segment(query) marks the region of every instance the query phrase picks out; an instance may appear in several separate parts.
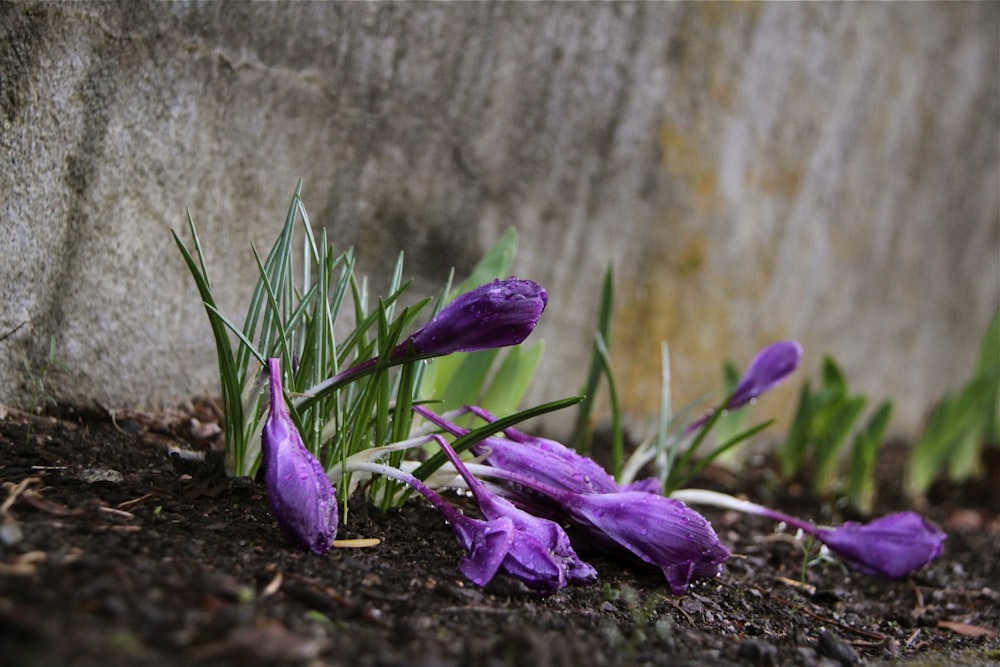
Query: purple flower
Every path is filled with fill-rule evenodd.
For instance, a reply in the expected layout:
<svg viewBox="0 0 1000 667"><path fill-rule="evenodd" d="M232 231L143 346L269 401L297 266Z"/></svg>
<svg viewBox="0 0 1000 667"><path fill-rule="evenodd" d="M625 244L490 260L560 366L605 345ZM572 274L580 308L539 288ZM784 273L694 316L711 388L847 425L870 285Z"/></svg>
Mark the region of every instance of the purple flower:
<svg viewBox="0 0 1000 667"><path fill-rule="evenodd" d="M460 571L476 585L486 586L501 569L519 579L529 587L543 594L550 594L567 585L568 565L566 556L557 556L536 536L516 526L511 516L498 513L487 520L480 520L469 517L447 503L442 497L413 476L399 470L382 466L369 466L366 468L408 483L439 510L452 527L454 534L467 553L459 567Z"/></svg>
<svg viewBox="0 0 1000 667"><path fill-rule="evenodd" d="M593 494L562 494L556 498L572 520L588 532L598 546L611 547L626 551L646 562L661 569L674 594L683 595L692 579L711 578L717 576L721 570L721 565L730 555L728 550L722 545L710 523L701 515L680 502L663 496L640 491L622 491L615 493Z"/></svg>
<svg viewBox="0 0 1000 667"><path fill-rule="evenodd" d="M262 432L262 456L270 511L285 534L300 545L316 554L322 554L329 550L336 535L338 524L338 512L335 491L321 464L305 447L286 406L282 388L280 360L272 357L268 362L270 377L270 410Z"/></svg>
<svg viewBox="0 0 1000 667"><path fill-rule="evenodd" d="M547 303L547 292L536 283L511 277L505 280L496 280L458 296L425 325L395 347L390 354L389 365L464 351L469 352L520 344L534 329ZM378 361L378 357L368 359L348 368L310 388L296 405L309 406L328 392L374 370Z"/></svg>
<svg viewBox="0 0 1000 667"><path fill-rule="evenodd" d="M888 515L864 524L848 522L837 528L818 528L811 523L775 510L721 493L699 489L684 489L673 494L690 503L705 504L760 516L784 523L807 534L813 535L831 551L855 569L867 574L899 579L921 568L941 555L946 534L914 512L903 512Z"/></svg>
<svg viewBox="0 0 1000 667"><path fill-rule="evenodd" d="M580 559L571 546L569 538L561 526L551 520L535 516L517 507L508 500L490 492L482 482L469 472L459 457L442 437L434 436L438 443L465 481L476 500L484 517L488 520L507 518L511 520L515 533L514 554L531 554L517 561L526 561L529 567L523 568L521 574L511 573L535 588L547 592L553 592L569 583L587 583L596 579L597 573L593 567ZM551 563L557 564L558 572L552 577ZM536 574L541 569L547 576L540 577Z"/></svg>
<svg viewBox="0 0 1000 667"><path fill-rule="evenodd" d="M637 491L659 495L663 495L663 485L661 481L653 476L639 480L637 480L628 484L621 486L621 490L626 491Z"/></svg>
<svg viewBox="0 0 1000 667"><path fill-rule="evenodd" d="M797 367L803 355L803 348L797 341L786 340L774 343L762 349L752 360L723 409L735 409L743 406L782 383ZM687 427L686 432L691 433L705 424L715 413L714 408Z"/></svg>
<svg viewBox="0 0 1000 667"><path fill-rule="evenodd" d="M397 347L393 355L439 356L461 351L475 351L519 344L530 334L536 325L547 303L547 292L536 283L511 277L505 280L497 280L460 295L447 305L429 322Z"/></svg>
<svg viewBox="0 0 1000 667"><path fill-rule="evenodd" d="M901 512L882 517L865 524L848 522L837 528L815 530L814 535L843 560L863 573L895 579L902 578L924 566L941 555L946 534L914 512Z"/></svg>
<svg viewBox="0 0 1000 667"><path fill-rule="evenodd" d="M619 491L618 485L607 471L593 460L576 452L556 441L530 436L510 427L504 431L508 438L488 437L471 448L477 456L486 456L486 462L490 465L509 472L527 476L544 485L564 491L580 493L602 493ZM468 429L464 429L423 407L415 406L414 411L453 435L462 436L468 433ZM468 410L487 421L495 420L489 413L479 408L472 407Z"/></svg>
<svg viewBox="0 0 1000 667"><path fill-rule="evenodd" d="M505 429L506 438L489 437L472 448L479 455L488 454L486 461L496 470L496 477L516 485L506 491L520 504L565 517L582 529L593 544L607 551L628 553L662 570L672 590L677 594L685 592L691 579L715 577L729 554L706 519L680 502L653 493L656 483L647 481L622 489L600 465L555 441L529 436L515 429ZM433 423L457 436L465 435L468 431L420 406L413 409ZM492 415L478 408L469 409L487 421L492 421ZM547 507L538 502L539 494L554 505Z"/></svg>
<svg viewBox="0 0 1000 667"><path fill-rule="evenodd" d="M472 520L456 511L450 518L446 515L460 543L467 552L458 569L471 581L479 586L485 586L492 580L506 559L513 545L513 525L509 519L500 519L488 522Z"/></svg>
<svg viewBox="0 0 1000 667"><path fill-rule="evenodd" d="M743 406L762 394L776 387L788 377L797 367L803 355L803 348L797 341L787 340L771 344L763 349L754 357L743 376L739 381L727 405L727 409L733 409Z"/></svg>

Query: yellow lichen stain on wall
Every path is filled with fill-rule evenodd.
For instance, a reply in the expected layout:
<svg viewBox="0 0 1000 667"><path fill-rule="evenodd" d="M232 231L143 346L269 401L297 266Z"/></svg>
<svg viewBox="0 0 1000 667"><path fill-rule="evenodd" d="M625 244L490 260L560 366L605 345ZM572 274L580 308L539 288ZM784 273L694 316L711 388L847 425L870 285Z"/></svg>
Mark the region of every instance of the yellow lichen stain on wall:
<svg viewBox="0 0 1000 667"><path fill-rule="evenodd" d="M690 192L693 197L694 206L700 211L709 210L718 203L718 190L715 166L705 157L698 145L689 138L689 134L684 132L669 121L665 121L660 125L659 140L662 152L661 165L671 175L680 181L680 190Z"/></svg>
<svg viewBox="0 0 1000 667"><path fill-rule="evenodd" d="M803 171L800 164L788 164L780 160L777 160L769 163L759 170L751 168L747 170L745 180L746 184L764 194L780 195L789 201L796 198L801 188L803 177Z"/></svg>
<svg viewBox="0 0 1000 667"><path fill-rule="evenodd" d="M726 300L722 294L725 286L712 276L707 264L707 240L704 235L689 231L676 244L664 243L651 248L634 277L621 281L617 290L611 354L619 395L623 407L628 414L648 419L655 417L659 408L661 391L661 343L666 342L670 349L674 408L679 409L720 387L722 363L729 345Z"/></svg>
<svg viewBox="0 0 1000 667"><path fill-rule="evenodd" d="M672 264L673 269L679 278L684 278L692 276L702 269L705 265L707 248L706 247L706 240L702 235L694 238L689 239L681 245Z"/></svg>

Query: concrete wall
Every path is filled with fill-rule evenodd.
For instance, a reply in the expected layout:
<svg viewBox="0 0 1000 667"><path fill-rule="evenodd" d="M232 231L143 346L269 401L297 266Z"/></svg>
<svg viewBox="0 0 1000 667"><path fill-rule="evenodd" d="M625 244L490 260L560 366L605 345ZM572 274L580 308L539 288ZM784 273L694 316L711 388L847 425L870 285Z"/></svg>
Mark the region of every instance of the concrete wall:
<svg viewBox="0 0 1000 667"><path fill-rule="evenodd" d="M723 357L745 363L758 347L779 337L798 337L806 346L805 374L815 373L824 352L836 356L857 389L897 399L896 431L913 432L929 402L968 374L978 340L1000 298L998 3L608 4L74 3L0 4L0 336L28 322L0 342L0 402L24 404L30 379L22 364L40 365L52 336L67 369L52 376L51 390L62 400L153 407L216 391L211 336L198 297L170 237L189 208L198 222L224 310L238 316L255 276L248 242L268 247L299 177L311 218L341 246L355 245L364 272L380 276L401 248L423 294L436 290L453 264L461 275L512 224L521 231L517 273L545 284L552 300L538 334L548 339L547 359L531 400L552 399L575 392L581 382L603 270L610 260L617 264L619 312L612 349L626 406L637 419L650 415L658 401L659 341L670 341L678 405L716 387ZM769 403L769 413L789 410L791 387Z"/></svg>

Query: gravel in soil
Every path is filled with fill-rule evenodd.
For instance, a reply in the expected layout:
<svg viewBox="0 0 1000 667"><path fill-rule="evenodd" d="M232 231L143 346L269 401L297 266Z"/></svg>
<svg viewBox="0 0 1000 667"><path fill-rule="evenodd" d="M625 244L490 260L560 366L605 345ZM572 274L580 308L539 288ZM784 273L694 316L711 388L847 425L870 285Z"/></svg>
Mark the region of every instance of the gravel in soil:
<svg viewBox="0 0 1000 667"><path fill-rule="evenodd" d="M514 580L500 576L483 590L464 580L456 568L463 553L438 513L420 501L386 513L354 500L339 538L378 538L378 546L336 548L320 558L288 545L268 513L262 484L223 475L212 413L202 404L154 414L64 411L58 416L31 417L0 405L0 657L2 665L258 665L445 666L724 665L991 664L1000 659L1000 525L995 484L977 497L969 489L939 488L926 514L949 532L944 556L906 581L888 582L853 573L833 561L814 562L815 548L759 519L706 511L733 556L720 578L694 584L685 596L672 596L660 574L592 553L585 556L600 572L599 582L540 599ZM777 484L761 468L741 480L707 479L824 523L844 517ZM888 511L904 508L891 490L898 485L899 467L883 465Z"/></svg>

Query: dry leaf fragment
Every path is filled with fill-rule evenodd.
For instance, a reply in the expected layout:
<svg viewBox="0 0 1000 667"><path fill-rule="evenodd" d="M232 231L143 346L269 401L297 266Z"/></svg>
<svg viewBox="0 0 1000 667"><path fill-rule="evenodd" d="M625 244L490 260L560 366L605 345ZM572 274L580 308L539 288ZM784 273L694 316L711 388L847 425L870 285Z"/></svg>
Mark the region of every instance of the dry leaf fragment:
<svg viewBox="0 0 1000 667"><path fill-rule="evenodd" d="M939 628L947 629L967 637L986 638L993 638L1000 637L1000 633L990 628L961 622L945 621L939 621L937 624Z"/></svg>
<svg viewBox="0 0 1000 667"><path fill-rule="evenodd" d="M333 546L337 548L365 548L379 545L381 541L379 538L358 538L354 539L349 539L333 540Z"/></svg>

